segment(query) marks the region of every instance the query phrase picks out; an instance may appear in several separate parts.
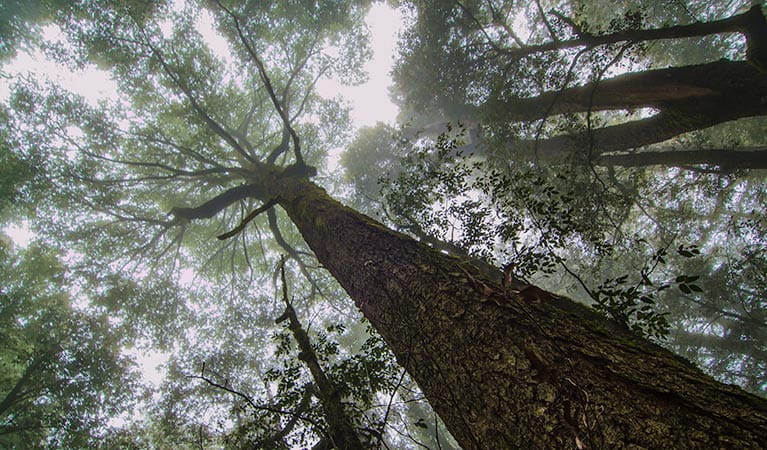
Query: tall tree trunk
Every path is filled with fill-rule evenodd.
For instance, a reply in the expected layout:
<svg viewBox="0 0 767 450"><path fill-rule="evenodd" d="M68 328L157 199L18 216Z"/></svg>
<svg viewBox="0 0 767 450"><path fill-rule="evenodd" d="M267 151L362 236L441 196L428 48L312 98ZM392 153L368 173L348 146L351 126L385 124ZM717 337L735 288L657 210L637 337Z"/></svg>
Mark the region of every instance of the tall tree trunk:
<svg viewBox="0 0 767 450"><path fill-rule="evenodd" d="M269 182L271 190L323 265L335 277L391 347L398 360L415 379L459 443L466 449L511 448L755 448L767 441L767 402L738 388L717 383L689 363L603 319L584 307L533 287L519 292L509 291L480 276L479 271L457 259L445 256L334 201L320 188L303 178L279 177Z"/></svg>

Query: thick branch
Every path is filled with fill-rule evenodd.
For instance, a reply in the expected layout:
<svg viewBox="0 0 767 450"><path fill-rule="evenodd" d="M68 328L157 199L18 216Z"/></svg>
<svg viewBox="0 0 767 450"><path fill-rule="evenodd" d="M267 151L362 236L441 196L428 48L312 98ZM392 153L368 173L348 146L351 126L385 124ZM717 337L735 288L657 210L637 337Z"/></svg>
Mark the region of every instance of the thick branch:
<svg viewBox="0 0 767 450"><path fill-rule="evenodd" d="M593 83L561 90L546 92L534 97L505 100L493 100L480 107L480 112L487 116L505 121L530 121L543 118L547 113L551 115L577 112L640 108L645 107L661 108L671 103L729 96L748 96L753 103L754 96L767 95L767 82L757 69L747 63L720 60L706 64L651 70L621 75L607 80L600 80L598 86ZM467 113L471 114L472 110L468 108Z"/></svg>
<svg viewBox="0 0 767 450"><path fill-rule="evenodd" d="M284 448L288 448L284 441L285 437L292 432L298 422L299 418L307 411L311 404L311 399L314 387L312 384L308 384L304 389L304 393L299 404L289 420L282 428L280 431L256 443L252 448L271 448L279 442Z"/></svg>
<svg viewBox="0 0 767 450"><path fill-rule="evenodd" d="M760 26L760 19L764 23L764 17L759 5L754 5L748 12L735 16L711 22L697 22L692 24L645 30L630 30L604 35L583 35L579 38L565 41L555 41L514 49L503 49L503 54L517 58L526 56L536 53L578 47L592 48L601 45L610 44L627 41L636 42L706 36L713 34L740 32L748 35L755 34L760 35L760 30L753 28Z"/></svg>
<svg viewBox="0 0 767 450"><path fill-rule="evenodd" d="M51 351L39 355L33 359L25 369L22 375L8 392L0 403L0 417L4 416L13 405L27 396L23 394L24 390L30 382L32 378L40 369L45 359L53 357L53 352Z"/></svg>
<svg viewBox="0 0 767 450"><path fill-rule="evenodd" d="M607 166L642 167L656 165L661 165L679 167L702 164L718 166L724 170L739 169L767 169L767 147L760 147L747 150L710 149L704 150L674 150L641 152L624 154L603 155L594 162L598 165Z"/></svg>
<svg viewBox="0 0 767 450"><path fill-rule="evenodd" d="M190 220L207 218L211 218L221 211L235 202L250 197L263 197L265 193L262 185L241 185L230 189L220 194L199 206L191 208L181 207L176 207L171 210L169 214L174 216L178 220Z"/></svg>

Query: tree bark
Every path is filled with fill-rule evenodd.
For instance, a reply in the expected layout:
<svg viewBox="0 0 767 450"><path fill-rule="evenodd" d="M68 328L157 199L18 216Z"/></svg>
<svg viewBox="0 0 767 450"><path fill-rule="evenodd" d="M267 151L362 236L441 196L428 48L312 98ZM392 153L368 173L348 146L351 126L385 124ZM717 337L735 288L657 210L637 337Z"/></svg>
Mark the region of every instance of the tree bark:
<svg viewBox="0 0 767 450"><path fill-rule="evenodd" d="M537 141L527 141L511 142L507 148L510 153L521 150L536 154L539 158L552 160L568 158L578 154L585 155L591 160L606 152L620 152L665 141L685 133L703 129L737 119L767 114L767 104L755 99L734 103L735 97L696 103L674 105L651 117L639 120L592 130L572 135L560 135Z"/></svg>
<svg viewBox="0 0 767 450"><path fill-rule="evenodd" d="M688 132L702 129L741 118L767 115L767 78L748 63L722 60L714 63L675 69L665 69L667 74L675 73L689 76L683 84L688 87L693 86L698 90L709 89L707 95L681 97L677 99L659 96L653 105L661 111L657 114L647 118L570 135L559 135L538 141L526 140L509 142L506 150L511 158L517 152L522 151L544 159L564 159L580 153L592 160L607 152L619 152L664 141ZM632 98L633 82L624 86L623 90L612 87L615 104L622 97ZM599 106L609 109L605 101ZM643 73L653 77L659 74ZM595 92L602 88L600 83ZM648 96L642 102L650 101Z"/></svg>
<svg viewBox="0 0 767 450"><path fill-rule="evenodd" d="M534 288L519 292L508 290L481 276L479 271L457 259L439 253L334 201L320 188L303 178L280 177L263 181L284 208L322 264L335 277L391 347L398 360L416 380L453 435L465 449L510 448L759 448L767 439L767 402L738 388L718 383L684 360L600 317L585 307Z"/></svg>
<svg viewBox="0 0 767 450"><path fill-rule="evenodd" d="M659 143L683 134L742 118L767 115L767 77L751 64L741 61L721 60L709 63L675 68L660 69L622 75L614 78L554 92L547 92L535 97L504 100L492 100L481 106L463 108L466 116L456 122L475 124L478 116L495 123L538 120L550 115L615 110L628 110L650 106L660 111L653 116L576 134L559 135L539 140L514 140L509 142L505 151L510 158L517 157L519 152L550 160L569 158L577 154L586 155L593 160L609 161L609 158L599 159L602 153L621 152L634 148ZM434 136L447 129L447 122L438 122L419 129L420 134ZM459 149L465 153L485 151L474 135L470 135L469 143ZM707 163L718 164L718 155L709 153L713 160Z"/></svg>
<svg viewBox="0 0 767 450"><path fill-rule="evenodd" d="M680 167L686 167L703 164L717 166L724 171L738 169L767 169L767 148L761 147L747 150L730 150L720 149L698 150L677 150L641 152L624 154L602 155L594 163L603 166L642 167L657 165Z"/></svg>

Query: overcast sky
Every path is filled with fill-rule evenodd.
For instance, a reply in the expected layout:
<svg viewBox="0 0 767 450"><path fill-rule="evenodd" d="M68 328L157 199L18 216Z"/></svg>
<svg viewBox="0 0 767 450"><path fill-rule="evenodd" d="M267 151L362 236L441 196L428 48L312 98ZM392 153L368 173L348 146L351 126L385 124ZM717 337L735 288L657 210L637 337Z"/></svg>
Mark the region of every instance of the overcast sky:
<svg viewBox="0 0 767 450"><path fill-rule="evenodd" d="M375 3L365 21L370 29L373 58L364 66L369 75L368 81L358 86L344 86L332 80L324 79L319 82L317 88L321 96L334 97L339 94L351 103L352 109L351 115L354 129L373 125L378 121L394 123L398 108L389 100L388 89L391 83L390 72L396 48L397 35L402 25L402 18L398 12L381 3ZM24 76L30 74L49 78L65 88L86 98L89 103L95 105L99 99L111 96L118 88L106 72L89 67L79 73L72 73L48 59L40 51L32 54L20 52L15 59L3 67L3 72L12 77ZM168 357L158 352L146 352L136 351L135 355L145 379L158 387L165 372L159 367ZM211 26L209 15L204 15L199 29L208 39L210 45L223 59L228 59L226 43L221 36L216 36ZM10 224L4 230L16 244L25 247L33 237L26 223ZM9 95L9 83L0 83L0 101L5 102ZM57 29L51 26L46 28L45 34L48 39L57 39ZM330 154L330 164L332 169L342 149L337 149Z"/></svg>
<svg viewBox="0 0 767 450"><path fill-rule="evenodd" d="M402 19L399 12L382 3L375 3L366 18L371 34L372 59L366 64L365 69L369 75L368 81L358 86L344 86L330 79L321 79L317 87L320 96L333 97L340 94L352 105L351 116L355 130L364 126L372 126L378 121L394 123L398 110L389 98L388 89L391 83L390 73L396 49L397 35L402 26ZM40 52L30 53L19 52L17 57L3 67L3 72L13 78L33 74L37 77L47 77L65 88L86 98L89 103L95 105L99 99L111 96L118 88L110 78L108 73L91 66L77 73L73 73L50 60ZM213 32L209 15L203 15L200 25L200 30L208 39L212 48L224 58L227 50L225 40ZM24 224L9 225L5 230L18 245L26 246L32 237ZM10 83L0 83L0 102L8 100ZM56 41L58 32L54 25L45 28L45 37ZM338 149L331 154L330 166L335 166L334 161L342 149Z"/></svg>

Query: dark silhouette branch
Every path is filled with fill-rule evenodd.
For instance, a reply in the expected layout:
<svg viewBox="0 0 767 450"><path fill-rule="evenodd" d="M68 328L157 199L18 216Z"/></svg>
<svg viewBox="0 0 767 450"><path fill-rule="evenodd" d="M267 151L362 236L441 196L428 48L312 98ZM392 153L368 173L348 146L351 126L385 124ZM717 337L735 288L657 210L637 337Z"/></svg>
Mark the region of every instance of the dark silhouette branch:
<svg viewBox="0 0 767 450"><path fill-rule="evenodd" d="M742 118L767 114L767 104L763 104L760 99L751 94L742 93L728 98L711 99L710 101L684 102L669 105L656 115L647 118L591 130L591 133L581 133L555 136L542 140L530 141L522 140L509 142L507 152L526 151L543 159L567 159L589 147L589 142L593 142L592 158L600 158L603 153L618 152L662 142L685 133L694 131Z"/></svg>
<svg viewBox="0 0 767 450"><path fill-rule="evenodd" d="M581 38L585 38L593 36L592 34L584 30L581 26L577 24L571 19L555 10L551 9L549 12L560 20L566 24L572 29L575 34Z"/></svg>
<svg viewBox="0 0 767 450"><path fill-rule="evenodd" d="M303 328L289 299L285 271L285 257L283 256L280 262L280 272L283 298L286 308L283 314L274 321L278 324L287 320L289 328L300 349L298 357L308 368L317 387L319 398L325 412L325 417L330 427L330 437L337 448L350 449L362 449L363 447L344 409L340 392L333 382L329 379L319 363L319 359L312 345L308 334Z"/></svg>
<svg viewBox="0 0 767 450"><path fill-rule="evenodd" d="M227 132L222 125L215 121L199 103L189 88L184 82L169 66L160 50L152 45L149 38L143 30L145 38L145 44L157 58L166 74L183 93L189 101L193 108L209 127L235 150L247 160L255 163L256 161L237 141L234 136Z"/></svg>
<svg viewBox="0 0 767 450"><path fill-rule="evenodd" d="M533 97L490 101L479 108L488 115L506 120L527 121L537 120L550 115L590 111L598 111L650 107L659 108L683 101L695 102L702 100L731 96L767 95L767 83L758 71L747 63L720 60L704 64L651 70L625 74L599 81L596 91L594 82L555 91L549 91ZM477 113L475 108L467 107L467 117Z"/></svg>
<svg viewBox="0 0 767 450"><path fill-rule="evenodd" d="M222 390L242 399L252 408L257 411L268 412L283 415L295 416L304 421L307 422L321 430L323 428L321 424L309 417L299 414L295 411L288 411L266 405L258 405L247 395L239 391L229 387L227 379L223 385L204 375L205 367L203 363L200 375L186 375L186 378L195 379L199 379L216 388Z"/></svg>
<svg viewBox="0 0 767 450"><path fill-rule="evenodd" d="M287 242L282 234L277 221L276 213L274 209L269 209L267 212L269 226L275 240L281 248L287 252L288 256L295 261L299 265L299 269L304 276L311 285L313 290L312 295L316 292L323 293L319 286L309 272L308 268L301 257L301 254L312 257L312 255L304 252L300 252L294 248Z"/></svg>
<svg viewBox="0 0 767 450"><path fill-rule="evenodd" d="M244 218L242 220L239 225L230 231L216 237L220 240L224 240L234 236L239 233L245 228L247 224L260 214L276 205L278 202L274 199L268 201L263 205L253 211Z"/></svg>
<svg viewBox="0 0 767 450"><path fill-rule="evenodd" d="M313 394L314 386L310 383L305 386L303 395L299 404L293 412L289 420L278 432L255 443L254 442L253 448L274 448L275 444L280 443L287 449L283 439L294 429L300 418L309 408Z"/></svg>
<svg viewBox="0 0 767 450"><path fill-rule="evenodd" d="M298 135L292 127L287 113L281 104L276 94L266 70L265 66L259 57L242 30L239 19L234 13L223 5L219 0L215 0L218 6L222 9L231 17L238 35L242 43L256 65L260 76L275 108L282 120L284 125L289 131L293 141L296 164L303 165L304 163L301 153L300 142Z"/></svg>
<svg viewBox="0 0 767 450"><path fill-rule="evenodd" d="M546 13L541 5L540 0L535 0L535 3L542 20L549 33L551 37L553 42L559 42L557 36L553 27L546 17Z"/></svg>
<svg viewBox="0 0 767 450"><path fill-rule="evenodd" d="M763 40L764 31L760 30L764 23L764 16L759 5L754 5L748 12L720 20L709 22L697 22L692 24L644 30L628 30L610 34L600 35L581 34L579 38L563 41L555 41L513 49L502 49L502 53L508 56L518 58L541 52L579 47L584 47L588 49L603 45L627 41L637 42L705 36L713 34L743 32L747 37L754 36L750 41L757 39ZM756 46L757 42L748 44ZM569 25L572 21L566 21Z"/></svg>
<svg viewBox="0 0 767 450"><path fill-rule="evenodd" d="M178 221L188 221L196 219L210 218L214 216L219 212L237 201L250 197L254 197L258 198L264 196L263 188L259 185L240 185L224 192L211 199L199 206L191 208L181 207L175 207L168 213Z"/></svg>

